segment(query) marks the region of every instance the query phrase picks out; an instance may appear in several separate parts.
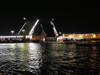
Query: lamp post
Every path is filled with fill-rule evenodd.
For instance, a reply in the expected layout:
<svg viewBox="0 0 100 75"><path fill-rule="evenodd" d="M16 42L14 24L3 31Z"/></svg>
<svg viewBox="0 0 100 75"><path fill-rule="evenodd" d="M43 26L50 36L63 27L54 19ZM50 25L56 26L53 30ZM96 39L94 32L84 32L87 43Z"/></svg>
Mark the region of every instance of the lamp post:
<svg viewBox="0 0 100 75"><path fill-rule="evenodd" d="M27 20L24 16L23 19L23 20Z"/></svg>
<svg viewBox="0 0 100 75"><path fill-rule="evenodd" d="M14 31L12 29L11 33L13 36Z"/></svg>
<svg viewBox="0 0 100 75"><path fill-rule="evenodd" d="M60 37L62 33L60 31L59 33Z"/></svg>
<svg viewBox="0 0 100 75"><path fill-rule="evenodd" d="M25 30L23 28L22 33L23 31L23 38L25 42Z"/></svg>
<svg viewBox="0 0 100 75"><path fill-rule="evenodd" d="M23 31L23 37L25 34L25 30L23 28L22 33Z"/></svg>

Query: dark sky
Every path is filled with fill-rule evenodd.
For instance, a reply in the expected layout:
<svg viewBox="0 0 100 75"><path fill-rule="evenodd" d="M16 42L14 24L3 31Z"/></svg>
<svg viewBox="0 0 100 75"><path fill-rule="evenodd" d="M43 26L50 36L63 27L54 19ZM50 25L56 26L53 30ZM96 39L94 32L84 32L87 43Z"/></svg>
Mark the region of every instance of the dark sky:
<svg viewBox="0 0 100 75"><path fill-rule="evenodd" d="M16 34L18 31L24 23L23 17L28 17L29 19L33 19L35 17L39 19L40 19L41 23L44 22L48 22L53 18L54 18L54 22L57 30L59 32L61 31L62 33L77 32L83 33L84 32L100 32L100 3L95 0L54 0L56 1L52 0L34 0L0 0L0 31L0 35L5 34L10 34L10 31L13 30L15 30Z"/></svg>

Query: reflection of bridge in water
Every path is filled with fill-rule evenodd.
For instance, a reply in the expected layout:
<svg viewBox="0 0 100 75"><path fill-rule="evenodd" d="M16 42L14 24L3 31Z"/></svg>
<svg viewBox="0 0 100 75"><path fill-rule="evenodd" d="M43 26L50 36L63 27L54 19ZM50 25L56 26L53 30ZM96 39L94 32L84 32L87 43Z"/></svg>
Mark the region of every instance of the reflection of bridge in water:
<svg viewBox="0 0 100 75"><path fill-rule="evenodd" d="M54 21L49 22L52 24L50 25L46 25L46 24L45 22L43 26L42 23L40 26L39 23L40 25L39 19L37 19L33 21L28 21L24 23L24 24L21 28L16 35L8 36L0 36L0 40L1 42L6 41L6 42L9 41L7 42L14 41L19 41L17 42L22 41L44 41L45 39L48 40L55 40L58 35L57 31L53 22Z"/></svg>

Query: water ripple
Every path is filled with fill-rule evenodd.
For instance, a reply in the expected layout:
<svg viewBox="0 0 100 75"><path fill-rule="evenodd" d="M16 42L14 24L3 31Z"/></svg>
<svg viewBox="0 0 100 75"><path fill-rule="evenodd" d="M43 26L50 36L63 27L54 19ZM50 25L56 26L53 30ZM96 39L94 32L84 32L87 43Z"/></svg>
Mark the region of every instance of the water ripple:
<svg viewBox="0 0 100 75"><path fill-rule="evenodd" d="M1 45L0 43L0 74L5 75L99 75L100 73L100 47L96 46L78 46L75 44L57 43L45 43L47 44L39 43L8 43L6 44L2 43Z"/></svg>

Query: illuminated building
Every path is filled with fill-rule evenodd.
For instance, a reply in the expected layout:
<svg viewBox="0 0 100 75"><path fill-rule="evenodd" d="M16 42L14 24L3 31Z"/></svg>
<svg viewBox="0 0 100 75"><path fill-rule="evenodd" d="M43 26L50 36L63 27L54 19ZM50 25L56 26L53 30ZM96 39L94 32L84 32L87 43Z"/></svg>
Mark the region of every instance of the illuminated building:
<svg viewBox="0 0 100 75"><path fill-rule="evenodd" d="M77 38L90 39L100 39L100 33L87 33L83 34L63 34L63 37L76 38Z"/></svg>

